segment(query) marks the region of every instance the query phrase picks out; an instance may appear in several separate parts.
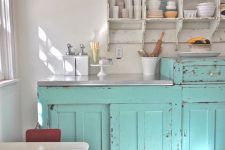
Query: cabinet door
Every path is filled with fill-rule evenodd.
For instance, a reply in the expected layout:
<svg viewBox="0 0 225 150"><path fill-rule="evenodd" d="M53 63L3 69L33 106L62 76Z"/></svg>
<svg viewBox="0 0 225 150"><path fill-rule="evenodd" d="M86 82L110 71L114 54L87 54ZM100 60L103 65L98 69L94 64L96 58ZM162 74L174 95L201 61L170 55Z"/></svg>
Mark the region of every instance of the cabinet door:
<svg viewBox="0 0 225 150"><path fill-rule="evenodd" d="M171 136L172 132L171 114L172 109L170 104L119 104L117 105L111 105L110 108L111 127L110 131L111 135L111 150L171 150Z"/></svg>
<svg viewBox="0 0 225 150"><path fill-rule="evenodd" d="M50 127L55 128L60 128L62 131L62 141L67 141L65 142L74 141L84 141L90 144L90 150L109 150L109 106L105 105L55 105L54 108L50 109Z"/></svg>
<svg viewBox="0 0 225 150"><path fill-rule="evenodd" d="M224 143L225 135L225 103L194 103L190 104L184 104L183 113L183 150L224 150L225 148L225 141Z"/></svg>

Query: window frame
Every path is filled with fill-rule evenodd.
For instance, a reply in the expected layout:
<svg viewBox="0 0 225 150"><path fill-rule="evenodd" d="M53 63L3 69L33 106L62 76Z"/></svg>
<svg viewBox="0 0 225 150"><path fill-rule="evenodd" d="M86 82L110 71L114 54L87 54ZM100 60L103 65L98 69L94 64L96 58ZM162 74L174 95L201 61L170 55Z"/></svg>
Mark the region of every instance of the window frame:
<svg viewBox="0 0 225 150"><path fill-rule="evenodd" d="M0 53L0 81L4 80L4 74L3 69L4 71L3 67L3 64L1 50Z"/></svg>
<svg viewBox="0 0 225 150"><path fill-rule="evenodd" d="M13 21L13 17L12 0L0 0L0 66L0 81L14 79L15 75L15 43L14 34Z"/></svg>

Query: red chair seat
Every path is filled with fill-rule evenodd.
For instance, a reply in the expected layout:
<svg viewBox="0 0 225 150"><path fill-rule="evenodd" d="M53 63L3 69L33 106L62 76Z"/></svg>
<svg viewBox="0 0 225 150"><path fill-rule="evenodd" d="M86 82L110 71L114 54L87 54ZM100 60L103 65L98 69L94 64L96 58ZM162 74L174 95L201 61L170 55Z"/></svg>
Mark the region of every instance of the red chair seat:
<svg viewBox="0 0 225 150"><path fill-rule="evenodd" d="M60 142L61 140L61 130L59 129L30 129L26 131L26 142Z"/></svg>

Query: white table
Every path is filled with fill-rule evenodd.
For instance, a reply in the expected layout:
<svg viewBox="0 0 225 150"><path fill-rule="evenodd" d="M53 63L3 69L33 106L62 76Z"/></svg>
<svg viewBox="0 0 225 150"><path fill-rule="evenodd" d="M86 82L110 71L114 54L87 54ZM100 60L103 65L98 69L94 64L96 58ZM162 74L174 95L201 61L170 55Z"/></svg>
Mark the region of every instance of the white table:
<svg viewBox="0 0 225 150"><path fill-rule="evenodd" d="M87 143L83 142L10 142L8 143L0 143L0 150L88 150L89 146Z"/></svg>

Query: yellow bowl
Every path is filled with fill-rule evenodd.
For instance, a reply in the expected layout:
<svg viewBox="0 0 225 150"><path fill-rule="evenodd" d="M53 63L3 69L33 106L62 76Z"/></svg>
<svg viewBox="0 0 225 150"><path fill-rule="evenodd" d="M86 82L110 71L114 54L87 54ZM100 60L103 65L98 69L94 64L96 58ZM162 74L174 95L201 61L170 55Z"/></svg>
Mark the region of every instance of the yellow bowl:
<svg viewBox="0 0 225 150"><path fill-rule="evenodd" d="M164 14L166 18L176 18L178 13L177 11L166 11Z"/></svg>

